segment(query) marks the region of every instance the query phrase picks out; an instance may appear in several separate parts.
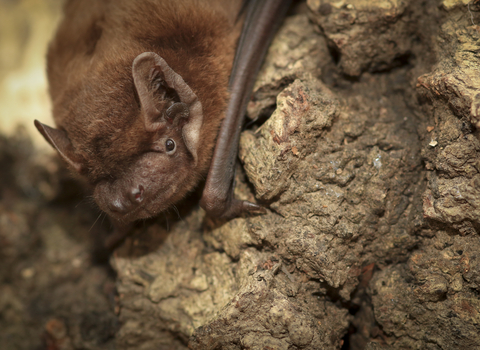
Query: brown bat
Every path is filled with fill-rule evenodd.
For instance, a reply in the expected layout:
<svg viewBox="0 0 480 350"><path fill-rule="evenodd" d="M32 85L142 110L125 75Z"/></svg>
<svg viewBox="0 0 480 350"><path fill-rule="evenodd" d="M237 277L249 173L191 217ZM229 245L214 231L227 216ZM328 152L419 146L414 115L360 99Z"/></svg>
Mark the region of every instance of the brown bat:
<svg viewBox="0 0 480 350"><path fill-rule="evenodd" d="M155 216L173 205L194 189L203 177L208 174L201 202L208 214L218 217L231 218L246 212L261 212L263 208L255 204L235 199L233 195L233 178L239 138L247 103L259 68L269 43L289 5L290 0L174 0L70 0L65 6L65 16L48 51L48 76L56 129L35 121L36 127L74 171L85 177L94 189L94 197L99 207L112 218L117 227L127 225L136 220Z"/></svg>

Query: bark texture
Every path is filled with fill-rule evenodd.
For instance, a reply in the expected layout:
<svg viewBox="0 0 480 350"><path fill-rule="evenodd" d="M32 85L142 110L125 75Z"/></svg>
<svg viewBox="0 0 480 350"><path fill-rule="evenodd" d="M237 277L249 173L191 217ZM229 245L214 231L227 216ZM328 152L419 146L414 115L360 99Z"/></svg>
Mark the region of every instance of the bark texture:
<svg viewBox="0 0 480 350"><path fill-rule="evenodd" d="M139 345L126 345L135 333L143 336L141 344L160 344L172 334L192 349L310 349L415 348L448 349L479 346L478 251L478 135L478 27L474 24L478 9L475 4L405 1L307 1L309 10L289 17L277 36L257 82L249 113L253 125L241 135L240 158L245 172L237 177L238 197L255 198L270 209L268 215L237 219L227 223L212 223L196 210L175 225L159 247L140 254L134 243L141 245L144 238L133 238L111 259L117 273L123 325L117 341L128 349ZM141 235L158 236L159 227L150 226ZM139 333L138 322L148 329L159 332Z"/></svg>

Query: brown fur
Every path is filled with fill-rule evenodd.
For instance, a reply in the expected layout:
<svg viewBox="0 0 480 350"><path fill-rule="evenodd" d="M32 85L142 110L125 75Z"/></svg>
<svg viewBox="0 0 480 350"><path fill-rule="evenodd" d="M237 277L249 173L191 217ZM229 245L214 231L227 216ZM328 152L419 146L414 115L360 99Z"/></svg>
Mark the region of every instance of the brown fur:
<svg viewBox="0 0 480 350"><path fill-rule="evenodd" d="M136 158L148 149L152 135L146 132L140 115L140 107L132 76L132 61L142 52L154 52L161 56L187 83L202 103L204 117L200 136L201 144L198 150L198 164L191 175L180 184L181 192L174 197L180 197L192 189L208 170L219 126L223 117L228 95L228 80L232 65L236 43L240 32L240 23L234 23L242 0L177 0L173 1L147 0L76 0L67 2L65 9L65 18L49 48L48 57L48 75L54 118L58 128L65 131L73 146L75 161L83 165L81 172L92 185L103 179L110 179L124 175Z"/></svg>

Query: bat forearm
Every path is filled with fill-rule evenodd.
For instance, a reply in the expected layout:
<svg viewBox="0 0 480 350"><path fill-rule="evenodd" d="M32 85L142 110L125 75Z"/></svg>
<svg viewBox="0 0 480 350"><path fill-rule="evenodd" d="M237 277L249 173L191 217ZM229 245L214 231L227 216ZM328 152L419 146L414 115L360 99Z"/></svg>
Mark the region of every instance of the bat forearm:
<svg viewBox="0 0 480 350"><path fill-rule="evenodd" d="M238 150L238 144L248 101L258 72L269 45L292 0L267 0L265 1L253 1L249 4L242 33L238 45L230 80L230 89L231 97L227 109L218 137L216 146L202 198L201 205L207 212L216 216L229 217L239 216L243 212L260 211L261 207L252 203L236 200L233 195L233 187L234 167Z"/></svg>

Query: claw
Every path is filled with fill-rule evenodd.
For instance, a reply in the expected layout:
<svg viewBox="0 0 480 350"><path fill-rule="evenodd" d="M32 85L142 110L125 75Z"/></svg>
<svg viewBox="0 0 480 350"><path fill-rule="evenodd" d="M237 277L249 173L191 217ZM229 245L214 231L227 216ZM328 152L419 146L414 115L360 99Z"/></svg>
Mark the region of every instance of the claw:
<svg viewBox="0 0 480 350"><path fill-rule="evenodd" d="M264 207L254 203L247 201L242 201L242 212L252 214L266 214L267 212L265 208Z"/></svg>

